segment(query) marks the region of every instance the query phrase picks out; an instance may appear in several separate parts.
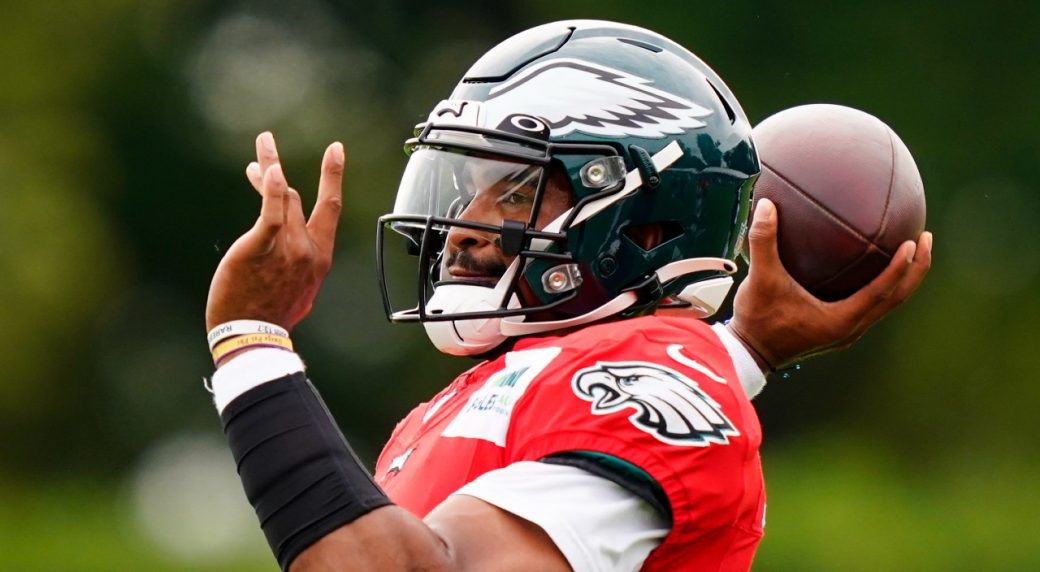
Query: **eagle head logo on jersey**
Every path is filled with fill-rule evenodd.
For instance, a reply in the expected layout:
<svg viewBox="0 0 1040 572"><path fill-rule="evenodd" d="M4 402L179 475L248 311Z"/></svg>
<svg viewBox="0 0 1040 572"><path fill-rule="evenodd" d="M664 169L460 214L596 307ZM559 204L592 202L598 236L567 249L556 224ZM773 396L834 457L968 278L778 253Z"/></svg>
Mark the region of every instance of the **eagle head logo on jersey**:
<svg viewBox="0 0 1040 572"><path fill-rule="evenodd" d="M592 413L598 415L613 414L629 408L636 410L628 419L638 428L669 444L687 446L706 446L713 443L727 445L729 436L738 436L739 432L721 411L721 406L700 389L697 383L682 374L660 365L643 362L626 362L616 363L600 362L596 366L580 370L574 377L572 383L574 392L581 398L592 403Z"/></svg>

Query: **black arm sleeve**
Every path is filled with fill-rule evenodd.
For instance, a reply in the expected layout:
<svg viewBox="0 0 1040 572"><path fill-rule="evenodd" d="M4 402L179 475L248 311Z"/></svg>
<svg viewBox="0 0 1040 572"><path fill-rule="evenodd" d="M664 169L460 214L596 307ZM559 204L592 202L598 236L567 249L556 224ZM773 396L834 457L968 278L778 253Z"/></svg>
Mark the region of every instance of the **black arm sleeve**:
<svg viewBox="0 0 1040 572"><path fill-rule="evenodd" d="M253 388L232 401L221 414L223 428L234 457L247 497L255 509L265 536L282 569L287 570L293 559L306 548L330 532L390 502L353 453L318 393L301 372Z"/></svg>

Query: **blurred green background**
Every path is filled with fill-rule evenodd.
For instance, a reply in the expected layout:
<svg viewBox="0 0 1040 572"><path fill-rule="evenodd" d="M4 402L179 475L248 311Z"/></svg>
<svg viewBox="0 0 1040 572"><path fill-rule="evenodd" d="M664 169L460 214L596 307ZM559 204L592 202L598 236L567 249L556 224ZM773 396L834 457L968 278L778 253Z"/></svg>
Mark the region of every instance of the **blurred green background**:
<svg viewBox="0 0 1040 572"><path fill-rule="evenodd" d="M7 570L276 570L238 484L201 377L212 373L204 340L203 312L208 283L223 250L253 222L259 202L242 175L258 131L274 130L290 181L312 202L321 151L330 140L344 140L350 156L337 261L313 312L293 336L338 419L362 457L371 463L396 420L470 363L437 355L418 328L389 325L383 317L374 280L374 219L390 209L404 158L401 142L480 54L509 35L536 24L574 16L612 19L650 27L688 46L724 76L754 123L792 104L838 102L870 111L892 125L914 153L927 187L929 228L935 232L935 267L916 297L849 351L812 360L789 379L774 379L757 402L766 435L763 451L770 500L767 531L754 570L1040 570L1040 440L1035 429L1040 393L1036 359L1040 338L1037 159L1040 3L836 3L819 1L747 3L559 1L499 2L253 2L112 0L89 2L3 2L4 33L0 35L0 424L0 568Z"/></svg>

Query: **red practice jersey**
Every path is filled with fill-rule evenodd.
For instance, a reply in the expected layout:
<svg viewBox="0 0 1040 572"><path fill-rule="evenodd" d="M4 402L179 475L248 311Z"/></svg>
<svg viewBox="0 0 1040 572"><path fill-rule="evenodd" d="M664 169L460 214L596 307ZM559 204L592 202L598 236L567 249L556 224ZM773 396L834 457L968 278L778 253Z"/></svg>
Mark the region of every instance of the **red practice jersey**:
<svg viewBox="0 0 1040 572"><path fill-rule="evenodd" d="M377 461L375 478L393 501L421 518L461 487L485 473L521 461L533 461L564 451L594 451L623 459L647 472L667 494L673 517L671 532L644 563L644 571L684 570L747 571L763 531L765 497L759 455L761 432L758 419L740 384L730 356L710 326L692 319L650 316L591 326L565 336L519 339L512 351L469 369L428 402L419 405L397 427Z"/></svg>

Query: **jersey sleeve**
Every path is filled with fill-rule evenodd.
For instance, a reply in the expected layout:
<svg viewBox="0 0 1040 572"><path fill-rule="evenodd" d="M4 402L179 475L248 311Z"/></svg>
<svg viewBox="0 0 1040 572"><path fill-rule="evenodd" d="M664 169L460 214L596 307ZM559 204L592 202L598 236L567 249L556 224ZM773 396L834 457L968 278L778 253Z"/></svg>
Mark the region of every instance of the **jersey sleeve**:
<svg viewBox="0 0 1040 572"><path fill-rule="evenodd" d="M613 482L574 467L534 462L520 462L486 473L453 494L473 496L539 526L559 549L575 572L592 572L604 570L629 571L639 570L650 552L659 545L669 530L668 520L646 502Z"/></svg>

